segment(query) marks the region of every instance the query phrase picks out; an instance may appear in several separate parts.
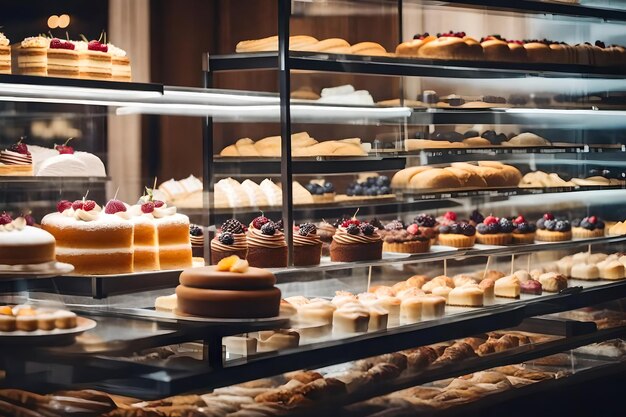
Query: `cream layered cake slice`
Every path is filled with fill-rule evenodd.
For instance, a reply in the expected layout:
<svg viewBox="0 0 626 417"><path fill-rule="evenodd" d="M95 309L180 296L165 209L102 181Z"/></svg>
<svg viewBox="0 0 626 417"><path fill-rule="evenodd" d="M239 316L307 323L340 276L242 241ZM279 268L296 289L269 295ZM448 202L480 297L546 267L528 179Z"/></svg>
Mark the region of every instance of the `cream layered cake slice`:
<svg viewBox="0 0 626 417"><path fill-rule="evenodd" d="M0 32L0 74L11 74L11 50L10 43L9 39L5 35L5 34Z"/></svg>
<svg viewBox="0 0 626 417"><path fill-rule="evenodd" d="M74 43L70 41L65 41L54 37L49 43L49 46L47 50L47 75L50 76L68 78L77 78L79 75L79 54L75 49Z"/></svg>
<svg viewBox="0 0 626 417"><path fill-rule="evenodd" d="M151 214L142 212L141 205L137 205L129 207L121 201L114 198L108 202L105 208L105 212L109 214L125 213L132 224L134 229L133 241L134 255L133 263L135 272L160 270L158 236L156 222Z"/></svg>
<svg viewBox="0 0 626 417"><path fill-rule="evenodd" d="M54 236L57 243L56 252L58 261L73 264L76 274L95 275L133 273L133 225L124 215L104 213L94 201L84 199L71 202L66 200L60 201L57 205L57 212L46 215L42 220L42 228Z"/></svg>
<svg viewBox="0 0 626 417"><path fill-rule="evenodd" d="M21 43L13 45L13 72L19 74L26 75L47 76L47 52L50 41L48 38L41 36L25 38Z"/></svg>
<svg viewBox="0 0 626 417"><path fill-rule="evenodd" d="M33 176L33 163L32 156L27 145L23 141L22 137L16 144L12 145L7 149L0 151L0 176Z"/></svg>
<svg viewBox="0 0 626 417"><path fill-rule="evenodd" d="M112 80L112 57L108 50L108 46L96 40L88 41L84 40L75 42L76 48L79 54L79 78L102 80Z"/></svg>
<svg viewBox="0 0 626 417"><path fill-rule="evenodd" d="M131 74L131 69L130 60L126 52L122 49L110 43L106 45L108 47L108 51L111 55L112 59L112 80L115 81L130 82L132 73Z"/></svg>

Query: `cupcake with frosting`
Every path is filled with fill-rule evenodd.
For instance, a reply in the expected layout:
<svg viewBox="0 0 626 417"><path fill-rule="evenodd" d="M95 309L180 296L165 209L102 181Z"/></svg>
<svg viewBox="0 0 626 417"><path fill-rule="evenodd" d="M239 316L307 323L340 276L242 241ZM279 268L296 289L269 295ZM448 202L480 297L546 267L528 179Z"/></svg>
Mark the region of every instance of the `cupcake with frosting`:
<svg viewBox="0 0 626 417"><path fill-rule="evenodd" d="M436 220L433 216L423 213L415 217L413 222L418 226L420 232L424 235L429 237L431 241L431 244L435 244L439 233L439 226Z"/></svg>
<svg viewBox="0 0 626 417"><path fill-rule="evenodd" d="M229 219L222 224L220 231L210 243L211 249L211 264L215 265L222 259L236 254L240 259L246 259L248 248L247 238L243 224L235 219Z"/></svg>
<svg viewBox="0 0 626 417"><path fill-rule="evenodd" d="M306 266L317 265L320 263L322 248L322 242L316 226L312 223L305 223L297 227L293 234L294 266Z"/></svg>
<svg viewBox="0 0 626 417"><path fill-rule="evenodd" d="M362 222L354 218L343 221L337 229L330 247L330 251L331 261L338 262L348 262L381 259L383 242L380 235L375 227L367 222Z"/></svg>
<svg viewBox="0 0 626 417"><path fill-rule="evenodd" d="M248 252L247 259L251 267L268 268L286 267L288 262L288 253L284 233L280 230L280 226L273 222L265 216L262 215L257 217L250 223L247 234Z"/></svg>

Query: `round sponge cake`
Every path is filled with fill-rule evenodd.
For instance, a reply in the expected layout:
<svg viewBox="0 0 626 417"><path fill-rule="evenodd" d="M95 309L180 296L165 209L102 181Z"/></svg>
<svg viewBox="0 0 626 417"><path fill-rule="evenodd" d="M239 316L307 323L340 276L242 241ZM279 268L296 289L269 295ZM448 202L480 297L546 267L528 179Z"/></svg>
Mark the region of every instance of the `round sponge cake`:
<svg viewBox="0 0 626 417"><path fill-rule="evenodd" d="M37 264L51 262L55 260L55 239L51 234L43 230L33 227L27 225L23 218L19 218L6 225L0 226L0 265L14 265Z"/></svg>
<svg viewBox="0 0 626 417"><path fill-rule="evenodd" d="M274 286L276 279L272 273L263 269L251 267L244 272L219 271L215 265L206 267L187 269L180 275L180 285L176 289L179 313L205 317L228 318L265 318L278 316L281 296L280 290Z"/></svg>

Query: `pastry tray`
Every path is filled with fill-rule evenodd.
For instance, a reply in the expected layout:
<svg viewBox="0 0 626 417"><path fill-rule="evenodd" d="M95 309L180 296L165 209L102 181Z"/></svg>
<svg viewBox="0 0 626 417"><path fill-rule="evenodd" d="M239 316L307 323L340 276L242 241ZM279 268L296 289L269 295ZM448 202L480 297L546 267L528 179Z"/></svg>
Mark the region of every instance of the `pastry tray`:
<svg viewBox="0 0 626 417"><path fill-rule="evenodd" d="M76 336L96 327L97 321L78 316L77 319L77 326L70 329L55 329L48 331L42 330L38 330L30 332L24 331L20 331L6 332L0 331L0 344L14 344L39 346L47 344L71 343Z"/></svg>
<svg viewBox="0 0 626 417"><path fill-rule="evenodd" d="M72 265L60 262L49 262L44 264L22 265L0 265L0 281L27 278L49 278L70 273L75 269Z"/></svg>

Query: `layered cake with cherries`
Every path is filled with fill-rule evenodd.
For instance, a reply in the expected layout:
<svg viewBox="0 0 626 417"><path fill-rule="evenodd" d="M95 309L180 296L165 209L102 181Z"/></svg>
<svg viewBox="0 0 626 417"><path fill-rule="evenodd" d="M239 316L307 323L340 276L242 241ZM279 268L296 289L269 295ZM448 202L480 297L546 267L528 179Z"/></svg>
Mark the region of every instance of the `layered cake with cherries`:
<svg viewBox="0 0 626 417"><path fill-rule="evenodd" d="M293 236L294 258L293 262L295 266L306 266L317 265L320 263L322 250L322 242L320 237L317 232L317 227L312 223L303 223L294 232Z"/></svg>
<svg viewBox="0 0 626 417"><path fill-rule="evenodd" d="M5 34L0 32L0 74L11 74L11 50L10 43L9 39L5 35Z"/></svg>
<svg viewBox="0 0 626 417"><path fill-rule="evenodd" d="M47 75L56 77L75 78L79 77L79 55L73 42L69 41L66 41L56 38L50 40L47 51Z"/></svg>
<svg viewBox="0 0 626 417"><path fill-rule="evenodd" d="M247 259L251 266L263 268L269 268L286 267L288 261L287 246L284 234L280 229L278 224L273 222L264 215L257 217L250 223L247 234L248 252Z"/></svg>
<svg viewBox="0 0 626 417"><path fill-rule="evenodd" d="M54 236L56 240L56 257L58 261L72 264L77 274L117 274L133 272L133 224L126 219L116 214L105 214L94 201L84 199L71 202L66 200L60 201L57 205L57 212L45 216L42 220L42 228Z"/></svg>
<svg viewBox="0 0 626 417"><path fill-rule="evenodd" d="M111 55L112 63L112 80L115 81L130 82L132 73L131 70L131 65L129 57L127 55L126 51L110 43L107 44L108 51Z"/></svg>
<svg viewBox="0 0 626 417"><path fill-rule="evenodd" d="M223 259L215 266L188 269L182 272L180 278L180 284L176 289L178 313L206 317L229 318L265 318L278 316L281 298L281 291L275 287L276 279L272 273L266 270L249 266L247 261L234 255Z"/></svg>
<svg viewBox="0 0 626 417"><path fill-rule="evenodd" d="M246 259L248 252L248 244L244 226L237 219L230 219L225 222L222 225L219 232L211 242L211 264L216 264L222 259L234 255L238 256L239 258Z"/></svg>
<svg viewBox="0 0 626 417"><path fill-rule="evenodd" d="M36 227L28 226L26 221L23 217L19 217L14 220L8 214L3 212L0 216L0 265L18 265L41 264L55 261L55 238L49 233Z"/></svg>
<svg viewBox="0 0 626 417"><path fill-rule="evenodd" d="M115 214L121 217L129 220L133 227L133 253L134 251L133 266L134 272L149 271L160 270L159 253L159 244L156 224L152 215L141 211L141 207L132 207L128 208L123 202L113 199L108 202L105 208L105 214Z"/></svg>
<svg viewBox="0 0 626 417"><path fill-rule="evenodd" d="M330 253L331 261L338 262L349 262L381 259L383 242L375 227L368 223L362 222L354 218L343 221L336 231L330 247Z"/></svg>
<svg viewBox="0 0 626 417"><path fill-rule="evenodd" d="M112 80L112 56L108 50L108 46L97 40L92 40L88 42L86 40L74 42L77 51L79 56L79 74L81 78L101 80Z"/></svg>
<svg viewBox="0 0 626 417"><path fill-rule="evenodd" d="M17 143L12 145L7 149L0 151L0 176L33 176L33 159L27 145L23 141L22 137Z"/></svg>

